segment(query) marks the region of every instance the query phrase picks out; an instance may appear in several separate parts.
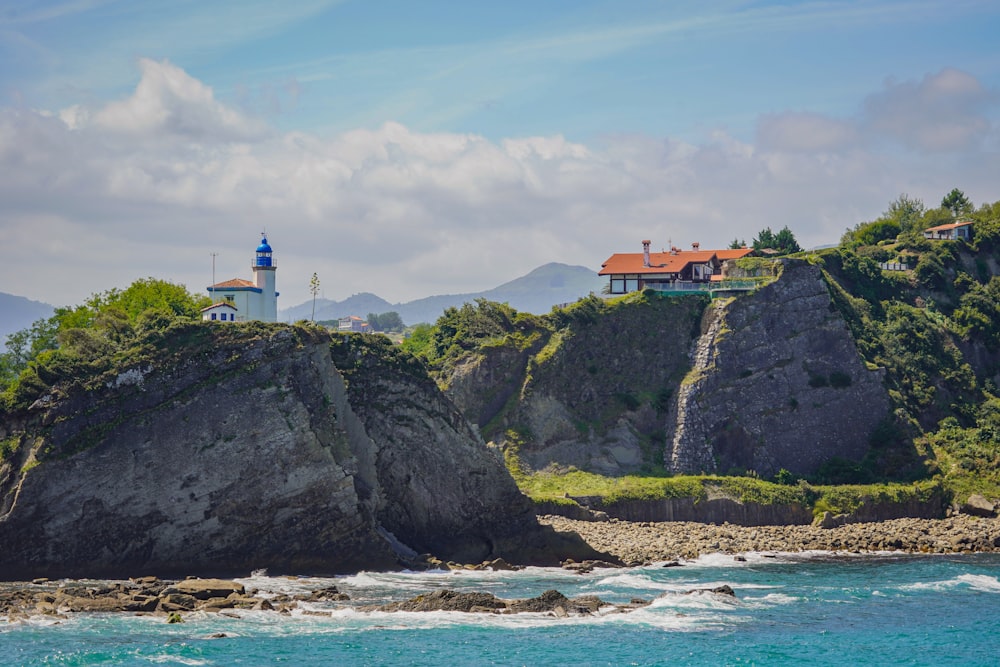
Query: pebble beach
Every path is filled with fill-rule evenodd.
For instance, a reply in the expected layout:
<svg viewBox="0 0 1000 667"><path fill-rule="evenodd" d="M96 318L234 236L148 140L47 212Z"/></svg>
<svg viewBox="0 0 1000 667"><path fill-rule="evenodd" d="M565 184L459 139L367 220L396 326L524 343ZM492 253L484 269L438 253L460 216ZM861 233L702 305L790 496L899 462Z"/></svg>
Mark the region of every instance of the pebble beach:
<svg viewBox="0 0 1000 667"><path fill-rule="evenodd" d="M580 521L552 515L540 517L541 522L559 531L575 531L594 549L616 557L628 566L691 558L712 553L787 552L822 551L862 553L893 551L924 553L1000 552L1000 520L959 514L945 519L926 519L904 518L871 523L853 523L826 529L815 525L763 526L716 525L686 522L631 522L614 519L603 521Z"/></svg>

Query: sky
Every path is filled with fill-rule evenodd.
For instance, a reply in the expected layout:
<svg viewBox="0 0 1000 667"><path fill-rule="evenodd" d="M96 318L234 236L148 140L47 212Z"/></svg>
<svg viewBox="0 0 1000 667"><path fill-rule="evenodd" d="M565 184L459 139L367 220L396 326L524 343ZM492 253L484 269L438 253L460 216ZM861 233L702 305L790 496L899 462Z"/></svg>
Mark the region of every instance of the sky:
<svg viewBox="0 0 1000 667"><path fill-rule="evenodd" d="M663 247L719 247L788 225L804 248L836 243L845 229L877 217L904 192L933 208L955 186L977 205L1000 200L1000 4L994 0L657 1L649 0L509 0L497 3L433 0L238 0L4 0L0 13L0 291L64 307L151 275L202 292L214 279L251 278L250 263L263 231L274 249L281 309L308 302L310 277L317 274L322 297L338 300L367 291L397 304L426 296L487 290L551 261L598 269L613 252L641 252L641 239Z"/></svg>

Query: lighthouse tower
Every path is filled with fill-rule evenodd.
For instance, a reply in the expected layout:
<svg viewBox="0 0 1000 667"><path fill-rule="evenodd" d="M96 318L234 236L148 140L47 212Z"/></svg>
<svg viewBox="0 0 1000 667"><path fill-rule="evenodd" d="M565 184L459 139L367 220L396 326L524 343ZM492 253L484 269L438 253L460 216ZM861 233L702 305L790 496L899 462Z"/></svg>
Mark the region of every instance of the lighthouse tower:
<svg viewBox="0 0 1000 667"><path fill-rule="evenodd" d="M252 266L254 277L254 285L259 291L259 310L252 319L257 319L267 322L277 322L277 297L275 277L276 267L272 255L272 249L268 242L266 235L262 234L262 239L256 251Z"/></svg>

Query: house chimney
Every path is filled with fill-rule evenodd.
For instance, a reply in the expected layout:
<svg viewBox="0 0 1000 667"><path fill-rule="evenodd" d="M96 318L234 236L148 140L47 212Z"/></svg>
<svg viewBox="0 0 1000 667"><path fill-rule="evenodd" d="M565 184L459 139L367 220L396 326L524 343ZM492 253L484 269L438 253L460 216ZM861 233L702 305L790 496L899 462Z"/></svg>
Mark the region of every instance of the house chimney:
<svg viewBox="0 0 1000 667"><path fill-rule="evenodd" d="M693 242L692 244L692 248L694 251L698 251L700 246L701 245L697 242Z"/></svg>
<svg viewBox="0 0 1000 667"><path fill-rule="evenodd" d="M651 240L642 240L643 250L643 267L650 267L650 248Z"/></svg>

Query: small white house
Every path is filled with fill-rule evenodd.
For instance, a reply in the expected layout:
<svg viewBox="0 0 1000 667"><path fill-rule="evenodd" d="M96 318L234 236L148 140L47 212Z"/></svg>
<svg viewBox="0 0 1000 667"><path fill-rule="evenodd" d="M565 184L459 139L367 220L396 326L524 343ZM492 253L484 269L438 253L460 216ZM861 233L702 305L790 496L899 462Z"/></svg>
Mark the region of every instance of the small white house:
<svg viewBox="0 0 1000 667"><path fill-rule="evenodd" d="M201 309L202 319L208 321L225 321L235 322L236 320L238 309L231 303L223 301Z"/></svg>
<svg viewBox="0 0 1000 667"><path fill-rule="evenodd" d="M958 221L925 229L923 233L925 238L937 240L952 240L963 239L967 241L971 239L973 221Z"/></svg>

